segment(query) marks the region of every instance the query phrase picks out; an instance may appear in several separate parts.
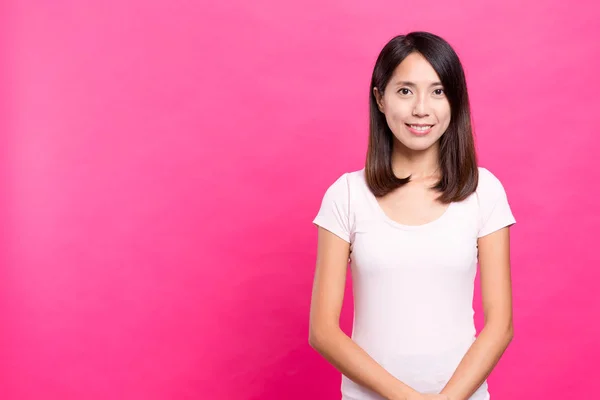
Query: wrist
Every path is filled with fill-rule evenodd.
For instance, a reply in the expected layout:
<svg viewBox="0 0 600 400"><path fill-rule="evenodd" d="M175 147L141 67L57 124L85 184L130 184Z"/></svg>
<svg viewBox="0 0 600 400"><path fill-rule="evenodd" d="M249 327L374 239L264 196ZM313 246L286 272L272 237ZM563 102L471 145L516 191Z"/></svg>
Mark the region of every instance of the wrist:
<svg viewBox="0 0 600 400"><path fill-rule="evenodd" d="M417 397L421 394L420 393L409 387L405 385L404 386L395 390L390 394L384 397L388 400L417 400L421 398Z"/></svg>
<svg viewBox="0 0 600 400"><path fill-rule="evenodd" d="M413 389L409 389L411 390L406 390L401 393L398 393L394 398L393 396L390 400L422 400L421 393Z"/></svg>

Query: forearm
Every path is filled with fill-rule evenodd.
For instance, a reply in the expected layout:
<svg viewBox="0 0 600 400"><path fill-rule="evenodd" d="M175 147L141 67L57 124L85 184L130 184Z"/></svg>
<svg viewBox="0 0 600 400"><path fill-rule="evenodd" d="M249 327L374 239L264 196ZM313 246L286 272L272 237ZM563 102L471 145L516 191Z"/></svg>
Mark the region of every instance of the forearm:
<svg viewBox="0 0 600 400"><path fill-rule="evenodd" d="M311 341L311 346L334 366L340 372L353 381L375 392L388 400L405 400L418 393L414 389L397 379L387 371L340 329L333 328L325 333L316 336Z"/></svg>
<svg viewBox="0 0 600 400"><path fill-rule="evenodd" d="M496 365L512 339L512 331L495 328L489 326L482 329L480 334L471 346L463 358L449 381L440 393L445 394L452 400L466 400L480 387Z"/></svg>

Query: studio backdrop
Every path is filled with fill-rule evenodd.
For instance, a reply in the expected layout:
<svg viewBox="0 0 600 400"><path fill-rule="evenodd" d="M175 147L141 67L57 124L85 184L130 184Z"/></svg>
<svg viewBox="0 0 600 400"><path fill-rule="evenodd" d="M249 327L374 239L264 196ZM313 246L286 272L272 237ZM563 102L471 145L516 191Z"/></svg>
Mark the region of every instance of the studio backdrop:
<svg viewBox="0 0 600 400"><path fill-rule="evenodd" d="M600 354L598 225L600 69L600 7L593 1L498 2L466 1L226 1L10 1L2 7L2 183L0 297L0 399L9 400L205 399L210 400L339 400L340 374L308 345L309 304L315 263L317 228L311 224L326 188L342 173L364 167L368 133L369 78L379 49L393 36L415 30L430 31L448 40L460 56L466 73L480 163L502 180L518 223L511 231L515 338L488 380L495 400L578 399L595 395ZM341 324L349 335L352 319L351 284L349 280ZM483 324L478 285L474 303L478 330Z"/></svg>

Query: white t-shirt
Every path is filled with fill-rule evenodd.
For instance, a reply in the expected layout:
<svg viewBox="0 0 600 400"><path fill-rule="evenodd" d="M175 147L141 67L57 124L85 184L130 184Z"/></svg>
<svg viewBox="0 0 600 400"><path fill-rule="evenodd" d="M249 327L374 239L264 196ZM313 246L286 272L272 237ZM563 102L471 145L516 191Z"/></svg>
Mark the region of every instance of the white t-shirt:
<svg viewBox="0 0 600 400"><path fill-rule="evenodd" d="M421 393L439 393L447 382L475 339L473 300L474 281L478 258L477 239L516 222L511 211L503 185L488 169L479 166L479 181L477 190L463 202L452 202L443 215L430 223L416 226L400 224L387 216L367 186L363 169L343 174L326 191L317 215L313 223L326 229L350 243L350 257L354 302L354 315L352 339L391 374ZM381 396L342 375L342 400L382 400ZM470 399L475 400L486 400L490 398L486 380Z"/></svg>

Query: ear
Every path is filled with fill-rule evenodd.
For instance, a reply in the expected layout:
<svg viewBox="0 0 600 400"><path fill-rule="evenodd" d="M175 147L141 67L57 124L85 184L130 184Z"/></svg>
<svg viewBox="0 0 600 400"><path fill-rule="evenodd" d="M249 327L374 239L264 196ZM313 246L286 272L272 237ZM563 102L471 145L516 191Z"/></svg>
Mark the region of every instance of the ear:
<svg viewBox="0 0 600 400"><path fill-rule="evenodd" d="M377 88L378 87L374 87L373 89L373 93L380 112L384 113L384 108L383 99L381 94Z"/></svg>

